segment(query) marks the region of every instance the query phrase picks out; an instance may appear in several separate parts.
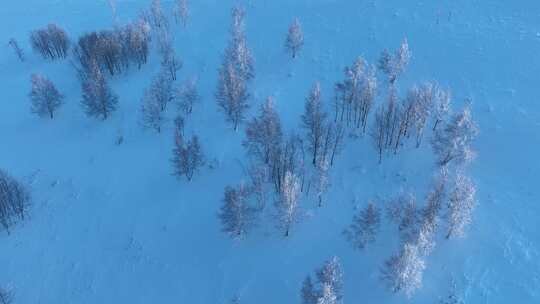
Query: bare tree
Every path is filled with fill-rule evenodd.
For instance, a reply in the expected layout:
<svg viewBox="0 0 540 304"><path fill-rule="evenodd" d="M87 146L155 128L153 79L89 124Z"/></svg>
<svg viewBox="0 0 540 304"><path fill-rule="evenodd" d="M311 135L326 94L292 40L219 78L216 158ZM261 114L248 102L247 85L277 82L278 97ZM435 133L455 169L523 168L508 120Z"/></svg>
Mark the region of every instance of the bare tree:
<svg viewBox="0 0 540 304"><path fill-rule="evenodd" d="M176 134L175 143L175 147L173 150L173 156L172 160L174 169L174 174L179 177L183 175L187 178L188 181L191 181L195 173L204 165L205 161L203 153L197 136L193 136L190 140L186 142L182 139L179 140L178 134Z"/></svg>
<svg viewBox="0 0 540 304"><path fill-rule="evenodd" d="M173 81L169 74L165 70L161 70L158 74L153 80L149 88L145 91L145 96L150 99L154 99L155 103L159 105L160 111L165 111L168 105L173 99Z"/></svg>
<svg viewBox="0 0 540 304"><path fill-rule="evenodd" d="M176 0L175 3L174 13L175 19L178 24L179 20L182 24L184 28L187 26L188 21L190 17L190 13L188 5L188 0Z"/></svg>
<svg viewBox="0 0 540 304"><path fill-rule="evenodd" d="M95 63L89 74L84 75L82 82L82 99L81 103L87 115L93 117L100 117L105 121L111 113L116 110L118 102L118 98L116 94L113 93L108 85L104 76L99 68Z"/></svg>
<svg viewBox="0 0 540 304"><path fill-rule="evenodd" d="M240 239L246 236L253 227L255 223L255 218L257 210L253 207L249 205L249 189L242 184L239 187L235 188L228 186L226 187L222 206L218 215L222 225L222 231L229 235L232 239Z"/></svg>
<svg viewBox="0 0 540 304"><path fill-rule="evenodd" d="M190 78L183 83L176 89L175 98L177 103L180 110L187 115L189 115L192 113L194 105L200 102L201 97L200 96L197 89L197 78Z"/></svg>
<svg viewBox="0 0 540 304"><path fill-rule="evenodd" d="M278 222L279 227L284 230L285 237L289 236L292 225L299 220L300 212L299 204L300 192L300 183L298 177L291 172L287 172L284 177L284 178L276 205Z"/></svg>
<svg viewBox="0 0 540 304"><path fill-rule="evenodd" d="M148 58L149 50L149 45L151 40L150 31L150 27L148 23L141 19L140 19L135 22L127 25L122 32L122 40L123 46L126 50L129 55L130 60L136 63L138 68L140 69L142 65L146 63Z"/></svg>
<svg viewBox="0 0 540 304"><path fill-rule="evenodd" d="M49 24L45 29L41 29L37 30L31 32L30 36L30 40L33 50L41 54L43 58L53 60L58 59L62 59L67 57L70 45L70 41L68 36L66 32L55 24Z"/></svg>
<svg viewBox="0 0 540 304"><path fill-rule="evenodd" d="M167 19L163 11L160 0L152 0L152 1L149 13L150 20L152 25L157 28L167 28L169 24L168 23Z"/></svg>
<svg viewBox="0 0 540 304"><path fill-rule="evenodd" d="M43 117L49 116L53 120L54 113L63 103L64 96L57 90L53 83L49 79L42 75L38 74L32 74L31 79L31 91L29 95L31 100L31 112Z"/></svg>
<svg viewBox="0 0 540 304"><path fill-rule="evenodd" d="M380 229L381 213L380 209L372 203L369 203L366 208L362 209L358 214L354 215L352 223L348 228L344 230L343 234L355 249L364 249L368 245L376 241L376 235Z"/></svg>
<svg viewBox="0 0 540 304"><path fill-rule="evenodd" d="M0 304L12 304L14 300L14 296L12 292L3 288L0 288Z"/></svg>
<svg viewBox="0 0 540 304"><path fill-rule="evenodd" d="M9 229L16 221L16 219L24 220L27 208L30 201L30 193L24 185L12 177L4 171L0 169L0 223L9 234Z"/></svg>
<svg viewBox="0 0 540 304"><path fill-rule="evenodd" d="M285 43L285 47L288 53L292 54L292 58L295 58L302 47L304 43L304 37L301 25L299 19L295 18L290 26L288 30L288 34Z"/></svg>
<svg viewBox="0 0 540 304"><path fill-rule="evenodd" d="M425 267L425 261L422 259L416 246L405 242L399 254L391 256L387 261L386 259L384 266L381 270L381 279L386 282L390 290L394 292L403 292L407 297L411 297L422 285L422 278Z"/></svg>
<svg viewBox="0 0 540 304"><path fill-rule="evenodd" d="M433 137L431 143L439 165L444 166L448 164L452 161L458 165L466 164L473 160L475 156L475 152L471 149L471 144L478 134L478 128L473 120L469 106L466 106L463 111L454 115L449 123L446 124L442 129L440 128L436 129Z"/></svg>
<svg viewBox="0 0 540 304"><path fill-rule="evenodd" d="M393 84L397 78L404 70L408 64L411 56L406 38L402 43L399 49L392 55L388 50L384 50L382 53L378 63L378 66L381 71L386 74L390 83Z"/></svg>
<svg viewBox="0 0 540 304"><path fill-rule="evenodd" d="M165 114L159 101L153 94L151 90L146 90L143 96L141 108L142 122L143 126L147 128L153 129L160 134L162 126L166 119Z"/></svg>
<svg viewBox="0 0 540 304"><path fill-rule="evenodd" d="M322 101L320 84L317 82L310 91L309 95L306 99L304 113L302 116L302 127L306 129L307 133L307 141L309 145L308 148L312 153L312 161L313 165L316 165L320 152L323 141L324 129L326 117L327 115L322 108Z"/></svg>
<svg viewBox="0 0 540 304"><path fill-rule="evenodd" d="M8 43L8 44L14 51L20 61L23 62L25 59L23 50L20 48L17 42L14 38L11 38Z"/></svg>
<svg viewBox="0 0 540 304"><path fill-rule="evenodd" d="M472 213L474 210L476 202L475 199L476 189L471 179L459 172L456 177L455 184L453 189L449 196L448 211L447 217L448 223L448 232L446 236L446 239L460 237L464 237L466 228L469 226L472 220Z"/></svg>
<svg viewBox="0 0 540 304"><path fill-rule="evenodd" d="M246 126L246 138L243 142L243 146L245 147L249 154L254 156L258 160L265 165L269 165L271 160L275 157L282 140L282 132L280 119L278 114L274 108L274 103L272 98L268 97L265 103L260 108L258 116L251 119Z"/></svg>

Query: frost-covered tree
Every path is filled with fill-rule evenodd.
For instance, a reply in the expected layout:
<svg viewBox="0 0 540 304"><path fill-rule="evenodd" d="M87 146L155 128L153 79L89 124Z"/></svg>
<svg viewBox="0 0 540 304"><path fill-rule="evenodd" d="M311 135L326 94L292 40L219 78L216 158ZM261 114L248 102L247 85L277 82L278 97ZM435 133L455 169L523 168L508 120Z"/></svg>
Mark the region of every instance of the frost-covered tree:
<svg viewBox="0 0 540 304"><path fill-rule="evenodd" d="M201 98L198 92L197 87L197 78L190 78L182 83L176 90L174 96L175 94L175 99L179 109L185 114L188 115L192 113L194 105L198 104Z"/></svg>
<svg viewBox="0 0 540 304"><path fill-rule="evenodd" d="M225 50L222 67L226 67L229 63L236 69L236 73L243 79L247 81L251 80L254 76L254 60L251 51L248 46L245 31L245 10L240 7L234 7L232 10L232 18L233 20L231 30L231 37Z"/></svg>
<svg viewBox="0 0 540 304"><path fill-rule="evenodd" d="M424 131L428 118L431 116L435 102L440 90L437 84L428 82L421 85L412 89L412 95L415 100L414 105L414 125L416 136L416 147L420 146L423 136Z"/></svg>
<svg viewBox="0 0 540 304"><path fill-rule="evenodd" d="M275 156L282 141L282 131L280 119L278 114L274 108L274 103L272 97L268 97L265 103L260 107L258 116L253 118L247 123L246 130L246 138L243 142L243 145L249 154L262 163L268 165Z"/></svg>
<svg viewBox="0 0 540 304"><path fill-rule="evenodd" d="M451 238L464 237L466 228L469 226L472 220L472 213L474 210L476 203L475 199L476 189L471 179L459 172L456 177L455 183L453 188L449 195L448 210L447 218L448 224L448 231L446 237L447 239Z"/></svg>
<svg viewBox="0 0 540 304"><path fill-rule="evenodd" d="M302 192L305 180L305 160L304 145L300 137L294 133L289 135L287 139L282 142L277 149L277 153L271 159L269 167L271 180L277 193L280 193L286 176L288 172L297 176L300 182L300 189Z"/></svg>
<svg viewBox="0 0 540 304"><path fill-rule="evenodd" d="M289 28L287 36L285 42L285 47L287 52L291 54L292 58L295 58L300 50L303 46L304 42L304 37L302 29L301 24L298 18L295 18Z"/></svg>
<svg viewBox="0 0 540 304"><path fill-rule="evenodd" d="M106 79L97 65L95 63L89 73L83 76L82 83L82 99L81 103L86 114L91 117L100 117L104 120L108 118L112 112L116 110L118 103L118 99L117 95L113 93L107 83Z"/></svg>
<svg viewBox="0 0 540 304"><path fill-rule="evenodd" d="M229 235L232 239L240 239L246 236L253 227L255 223L255 218L257 209L249 205L249 198L250 194L248 188L242 184L240 186L235 188L228 186L225 189L223 204L218 215L222 225L222 231Z"/></svg>
<svg viewBox="0 0 540 304"><path fill-rule="evenodd" d="M247 89L248 81L252 79L254 75L253 60L251 52L247 46L244 27L244 21L245 13L243 9L235 7L232 11L233 22L231 32L231 38L225 52L222 65L219 70L218 85L215 95L219 107L225 113L227 121L231 122L234 126L234 130L237 130L239 124L244 120L246 111L249 107L248 101L249 95Z"/></svg>
<svg viewBox="0 0 540 304"><path fill-rule="evenodd" d="M338 298L337 298L335 290L333 289L331 285L327 284L323 284L322 289L321 295L317 300L316 304L337 304L338 302Z"/></svg>
<svg viewBox="0 0 540 304"><path fill-rule="evenodd" d="M420 218L420 213L416 205L416 199L413 193L407 192L402 192L396 197L390 200L387 204L386 208L387 216L390 220L398 225L398 230L400 234L400 238L405 242L413 242L418 233Z"/></svg>
<svg viewBox="0 0 540 304"><path fill-rule="evenodd" d="M310 275L308 275L305 279L302 284L301 292L302 304L317 304L317 300L319 297L318 292L315 287L313 283Z"/></svg>
<svg viewBox="0 0 540 304"><path fill-rule="evenodd" d="M450 90L444 90L440 89L442 90L438 90L433 109L434 115L434 120L433 131L436 131L439 124L446 121L449 114L451 110L451 95Z"/></svg>
<svg viewBox="0 0 540 304"><path fill-rule="evenodd" d="M320 84L317 81L311 90L307 98L306 97L304 112L301 118L302 120L302 126L305 130L306 128L308 148L312 153L312 161L313 165L316 165L323 142L325 123L327 114L324 111L322 107L322 100Z"/></svg>
<svg viewBox="0 0 540 304"><path fill-rule="evenodd" d="M324 298L325 287L329 287L338 302L343 298L343 271L338 257L335 256L325 262L322 267L316 272L317 278L319 282L322 287L322 294Z"/></svg>
<svg viewBox="0 0 540 304"><path fill-rule="evenodd" d="M146 90L142 98L141 112L142 118L142 125L146 128L152 129L159 133L161 132L162 126L166 119L164 111L162 110L162 106L157 98L152 94L151 90Z"/></svg>
<svg viewBox="0 0 540 304"><path fill-rule="evenodd" d="M393 292L403 292L407 297L411 297L422 285L423 272L425 268L425 262L422 258L416 246L409 243L405 243L402 248L399 254L394 255L385 261L384 267L381 270L381 278Z"/></svg>
<svg viewBox="0 0 540 304"><path fill-rule="evenodd" d="M447 124L442 128L437 128L431 142L433 150L437 158L437 162L440 166L444 166L450 163L451 161L458 166L466 164L473 160L475 156L475 153L471 147L472 142L476 137L478 133L478 128L476 124L473 120L469 106L467 106L459 113L455 114Z"/></svg>
<svg viewBox="0 0 540 304"><path fill-rule="evenodd" d="M187 25L188 21L190 17L190 13L188 4L188 0L176 0L175 2L174 13L175 19L177 23L181 22L184 29Z"/></svg>
<svg viewBox="0 0 540 304"><path fill-rule="evenodd" d="M168 27L168 21L163 10L160 0L152 0L149 13L149 18L152 25L157 28L164 28Z"/></svg>
<svg viewBox="0 0 540 304"><path fill-rule="evenodd" d="M269 171L267 166L262 165L258 164L253 164L248 169L248 174L250 181L249 188L251 193L257 202L257 206L258 210L264 210L268 199L268 193L266 184L269 179Z"/></svg>
<svg viewBox="0 0 540 304"><path fill-rule="evenodd" d="M64 97L57 89L51 80L42 75L38 74L32 74L31 79L31 91L29 95L31 102L31 111L36 114L42 117L50 117L52 120L56 110L63 104Z"/></svg>
<svg viewBox="0 0 540 304"><path fill-rule="evenodd" d="M427 196L426 200L426 204L421 212L422 219L423 225L428 225L430 230L436 231L439 225L440 215L443 205L446 200L447 192L448 175L447 168L443 167L434 179L432 187Z"/></svg>
<svg viewBox="0 0 540 304"><path fill-rule="evenodd" d="M362 209L358 214L354 215L351 225L346 229L345 229L343 233L346 238L351 244L353 248L362 250L368 245L375 242L377 234L380 228L381 210L372 203L369 203L366 208Z"/></svg>
<svg viewBox="0 0 540 304"><path fill-rule="evenodd" d="M204 165L205 161L204 155L197 136L193 136L190 140L186 142L177 134L175 134L175 146L173 150L173 156L172 160L174 169L174 174L179 177L184 176L186 177L188 181L191 181L195 173Z"/></svg>
<svg viewBox="0 0 540 304"><path fill-rule="evenodd" d="M23 51L19 46L17 41L13 38L11 38L8 43L8 44L13 50L17 56L17 57L22 63L25 59L24 53Z"/></svg>
<svg viewBox="0 0 540 304"><path fill-rule="evenodd" d="M30 194L27 188L21 183L4 171L0 169L0 224L9 234L9 229L16 221L16 219L24 220L27 208L30 201Z"/></svg>
<svg viewBox="0 0 540 304"><path fill-rule="evenodd" d="M153 80L149 88L145 92L145 98L153 99L156 104L158 104L161 111L165 111L168 105L173 99L173 81L169 74L165 70L161 70L158 74Z"/></svg>
<svg viewBox="0 0 540 304"><path fill-rule="evenodd" d="M379 157L379 165L382 161L382 157L384 152L394 146L399 128L400 117L397 106L397 95L395 87L392 84L389 89L388 100L386 103L380 105L375 114L375 119L371 131L371 136Z"/></svg>
<svg viewBox="0 0 540 304"><path fill-rule="evenodd" d="M299 204L300 194L300 182L298 177L291 172L287 172L284 177L279 196L276 202L278 225L284 232L285 237L288 237L293 224L299 220L300 212Z"/></svg>
<svg viewBox="0 0 540 304"><path fill-rule="evenodd" d="M70 41L68 36L66 32L61 28L55 24L49 24L45 29L41 29L32 31L30 35L30 39L31 45L34 51L38 53L44 58L53 60L58 59L62 59L67 57L70 45Z"/></svg>
<svg viewBox="0 0 540 304"><path fill-rule="evenodd" d="M12 292L3 288L0 288L0 304L10 304L14 303L14 297Z"/></svg>
<svg viewBox="0 0 540 304"><path fill-rule="evenodd" d="M384 50L379 58L378 67L382 72L386 74L390 83L394 83L397 78L404 70L408 64L411 56L407 40L405 39L400 46L398 50L395 51L395 54L391 54L388 50Z"/></svg>
<svg viewBox="0 0 540 304"><path fill-rule="evenodd" d="M249 108L248 100L249 94L247 91L247 83L238 73L232 64L228 64L227 66L221 68L219 72L218 87L216 94L218 105L225 115L227 121L233 124L235 132L237 130L239 125L245 118L245 113Z"/></svg>
<svg viewBox="0 0 540 304"><path fill-rule="evenodd" d="M317 163L315 170L314 179L313 181L315 188L317 198L318 206L322 207L323 200L323 196L327 191L330 186L330 182L329 173L330 164L328 160L320 159Z"/></svg>
<svg viewBox="0 0 540 304"><path fill-rule="evenodd" d="M334 103L335 113L334 121L346 122L348 126L352 125L358 128L362 127L362 133L365 133L368 116L372 108L376 94L377 82L375 75L375 68L368 65L362 57L358 57L351 67L346 67L344 71L345 79L341 82L336 83L335 88L335 99Z"/></svg>

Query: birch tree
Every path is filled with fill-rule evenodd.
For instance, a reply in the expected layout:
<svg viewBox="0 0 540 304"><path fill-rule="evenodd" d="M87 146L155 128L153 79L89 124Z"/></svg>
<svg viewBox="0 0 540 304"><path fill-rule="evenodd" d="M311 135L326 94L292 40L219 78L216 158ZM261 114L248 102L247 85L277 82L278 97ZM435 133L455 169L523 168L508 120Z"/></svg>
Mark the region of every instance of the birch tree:
<svg viewBox="0 0 540 304"><path fill-rule="evenodd" d="M300 50L304 44L304 37L301 25L299 19L295 18L289 28L287 36L285 43L285 47L288 53L294 58L295 58Z"/></svg>

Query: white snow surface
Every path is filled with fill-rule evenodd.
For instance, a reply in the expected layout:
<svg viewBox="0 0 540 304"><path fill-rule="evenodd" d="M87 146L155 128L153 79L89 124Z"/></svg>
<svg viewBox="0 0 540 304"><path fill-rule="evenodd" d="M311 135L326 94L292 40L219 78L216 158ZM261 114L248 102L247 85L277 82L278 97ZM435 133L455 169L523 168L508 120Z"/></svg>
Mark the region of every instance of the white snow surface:
<svg viewBox="0 0 540 304"><path fill-rule="evenodd" d="M30 185L33 199L29 218L15 227L10 235L0 232L0 285L13 289L17 303L227 303L237 294L243 303L299 303L302 279L334 254L344 263L344 303L435 303L447 294L453 278L466 303L540 303L540 160L540 1L453 0L433 1L422 0L277 0L273 1L191 0L191 19L186 30L173 24L176 51L185 63L179 74L180 81L197 74L202 101L186 124L188 134L197 133L207 157L219 164L214 170L206 167L190 182L173 176L170 160L173 143L172 120L160 135L140 127L140 97L159 68L159 57L154 47L148 64L111 79L111 86L119 96L119 110L106 122L85 117L80 105L81 87L69 60L46 61L30 50L28 32L54 22L67 30L73 41L84 32L104 29L133 20L151 1L117 0L117 18L114 22L107 0L2 0L0 10L0 167ZM363 252L353 250L341 234L357 208L367 205L368 199L387 198L404 188L413 190L419 199L424 198L435 166L427 138L419 150L409 145L396 157L387 157L380 167L370 138L349 139L331 172L331 187L321 209L312 195L301 200L307 217L285 239L267 216L246 240L232 241L221 231L217 216L225 186L241 182L247 162L241 142L244 137L243 127L235 133L218 110L214 98L218 68L228 36L231 6L239 2L246 7L247 42L254 52L256 77L251 85L251 117L267 95L273 95L285 129L298 131L305 98L314 81L321 81L326 104L331 102L333 83L342 79L342 69L360 55L373 63L384 48L394 49L407 37L413 57L398 85L401 97L412 84L433 79L451 89L456 110L467 96L473 99L473 115L482 130L474 145L479 154L469 171L478 188L474 220L465 239L439 240L433 254L427 258L423 286L410 300L388 291L378 277L383 260L398 250L397 229L385 221L375 244ZM29 112L30 74L40 72L51 79L67 98L54 120L42 119ZM299 17L305 33L305 45L296 60L289 59L282 46L292 18ZM6 43L13 36L25 52L27 60L21 64ZM114 144L119 132L124 135L124 144ZM172 1L161 1L169 14Z"/></svg>

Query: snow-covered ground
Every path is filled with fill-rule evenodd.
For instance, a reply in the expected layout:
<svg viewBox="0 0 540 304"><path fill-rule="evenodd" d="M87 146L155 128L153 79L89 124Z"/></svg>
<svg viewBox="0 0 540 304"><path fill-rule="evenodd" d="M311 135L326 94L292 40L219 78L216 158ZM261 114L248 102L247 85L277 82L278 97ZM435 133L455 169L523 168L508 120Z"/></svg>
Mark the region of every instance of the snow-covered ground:
<svg viewBox="0 0 540 304"><path fill-rule="evenodd" d="M421 149L408 148L377 166L377 155L369 138L349 139L332 172L332 185L322 208L317 208L314 197L302 199L307 218L293 228L290 238L283 238L268 218L245 240L233 242L221 232L217 215L225 186L237 184L244 177L245 155L241 142L245 133L233 131L218 111L214 97L219 63L228 37L232 0L190 0L192 17L186 30L174 25L176 51L184 61L179 80L198 75L202 103L187 122L187 132L199 134L206 156L218 164L214 170L206 167L190 183L173 177L170 161L173 142L171 121L160 135L140 127L140 97L159 68L159 57L154 51L144 68L111 79L112 88L119 96L119 109L107 122L86 118L80 106L80 84L68 60L47 62L31 51L27 33L54 21L68 31L72 39L85 32L109 28L115 24L107 1L85 0L3 0L0 9L0 167L31 185L33 200L29 218L14 229L11 235L0 233L0 285L13 288L17 303L226 303L237 293L243 303L300 303L299 292L303 278L330 257L337 254L344 265L344 303L433 303L448 293L453 278L467 303L540 303L540 210L539 203L540 151L540 1L457 0L453 1L254 0L242 2L247 10L247 37L256 61L256 76L251 86L253 109L271 94L287 131L298 130L305 97L315 80L321 82L326 103L330 102L333 84L342 78L342 69L360 55L374 63L383 48L395 49L406 37L414 57L398 84L401 95L412 84L432 79L451 89L457 107L469 96L473 101L473 115L482 130L474 146L480 155L469 171L478 188L478 206L466 239L440 241L428 260L422 289L409 300L388 291L379 279L379 269L385 259L398 249L394 226L385 226L374 246L363 252L353 250L340 233L349 224L356 206L364 206L370 198L387 197L404 188L412 189L420 199L424 197L434 169L432 151L426 143ZM37 72L47 75L67 98L54 120L41 119L29 111L30 74ZM284 54L283 43L288 26L295 16L302 20L306 43L298 59L293 61ZM151 1L117 0L117 22L123 24L133 19ZM21 64L6 43L12 37L18 40L28 59ZM124 144L114 144L119 133L124 136ZM162 1L167 9L171 1Z"/></svg>

